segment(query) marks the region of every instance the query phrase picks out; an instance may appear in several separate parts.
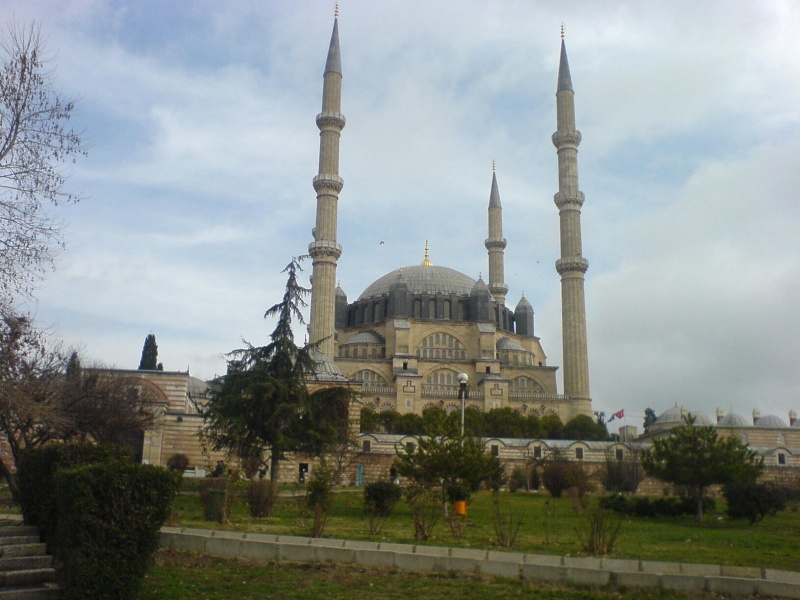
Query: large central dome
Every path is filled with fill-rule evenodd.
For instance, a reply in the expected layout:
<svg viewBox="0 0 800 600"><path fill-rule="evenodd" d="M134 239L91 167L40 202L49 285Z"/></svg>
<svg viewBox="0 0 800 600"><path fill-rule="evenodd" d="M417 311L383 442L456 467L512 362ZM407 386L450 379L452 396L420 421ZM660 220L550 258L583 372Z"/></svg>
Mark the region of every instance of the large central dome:
<svg viewBox="0 0 800 600"><path fill-rule="evenodd" d="M446 267L430 265L416 265L397 269L381 277L366 288L357 300L364 300L388 295L393 284L397 283L401 272L404 279L413 295L431 294L458 295L468 296L477 281L466 275Z"/></svg>

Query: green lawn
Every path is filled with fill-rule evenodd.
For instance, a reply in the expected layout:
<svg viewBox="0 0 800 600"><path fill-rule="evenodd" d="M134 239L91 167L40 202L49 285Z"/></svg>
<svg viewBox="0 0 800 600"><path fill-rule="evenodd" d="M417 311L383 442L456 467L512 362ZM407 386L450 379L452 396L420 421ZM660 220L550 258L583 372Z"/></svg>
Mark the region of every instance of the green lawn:
<svg viewBox="0 0 800 600"><path fill-rule="evenodd" d="M405 600L423 598L427 600L476 600L518 598L535 598L545 600L569 600L573 599L624 600L720 598L709 594L690 596L674 592L636 592L610 588L601 590L527 582L490 577L409 572L327 563L276 563L225 559L184 552L160 551L156 557L156 566L146 577L143 600L168 599L172 600L283 599L388 599Z"/></svg>
<svg viewBox="0 0 800 600"><path fill-rule="evenodd" d="M718 506L717 510L706 515L704 522L698 525L691 516L672 518L625 518L613 557L655 560L754 566L800 571L800 514L796 506L753 526L743 521L730 521L724 514L724 507ZM547 494L503 493L503 501L523 522L513 551L563 555L583 555L579 532L587 521L586 513L570 498L552 499ZM204 520L197 495L189 493L180 495L176 500L172 524L196 528L217 528L291 535L309 535L309 527L298 514L296 498L281 498L272 517L264 519L251 519L242 500L234 505L230 524L220 525ZM362 511L362 494L360 490L347 490L337 494L324 537L409 543L414 543L410 514L402 499L379 536L370 536ZM464 535L455 535L444 520L438 523L428 544L435 545L498 549L493 525L491 496L487 491L472 495Z"/></svg>

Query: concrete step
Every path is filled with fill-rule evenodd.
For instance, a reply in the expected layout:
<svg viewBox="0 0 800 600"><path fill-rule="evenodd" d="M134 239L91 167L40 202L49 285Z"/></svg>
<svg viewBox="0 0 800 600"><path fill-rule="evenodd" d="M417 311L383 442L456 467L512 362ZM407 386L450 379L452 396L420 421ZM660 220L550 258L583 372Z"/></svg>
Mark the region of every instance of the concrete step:
<svg viewBox="0 0 800 600"><path fill-rule="evenodd" d="M40 541L39 534L35 535L5 536L0 537L0 546L14 545L36 543Z"/></svg>
<svg viewBox="0 0 800 600"><path fill-rule="evenodd" d="M44 584L35 586L17 586L0 589L0 600L51 600L61 598L61 591L56 584Z"/></svg>
<svg viewBox="0 0 800 600"><path fill-rule="evenodd" d="M25 536L39 536L38 528L34 526L16 525L0 526L0 538L4 537Z"/></svg>
<svg viewBox="0 0 800 600"><path fill-rule="evenodd" d="M33 556L5 557L0 558L0 572L7 571L27 570L34 569L49 568L53 567L53 557L45 555L35 555Z"/></svg>
<svg viewBox="0 0 800 600"><path fill-rule="evenodd" d="M46 554L46 544L36 542L38 543L32 543L12 545L6 545L0 546L0 558L5 558L25 556L38 556Z"/></svg>
<svg viewBox="0 0 800 600"><path fill-rule="evenodd" d="M0 572L0 588L15 586L26 586L54 582L55 580L55 568L41 568L28 570L6 571Z"/></svg>

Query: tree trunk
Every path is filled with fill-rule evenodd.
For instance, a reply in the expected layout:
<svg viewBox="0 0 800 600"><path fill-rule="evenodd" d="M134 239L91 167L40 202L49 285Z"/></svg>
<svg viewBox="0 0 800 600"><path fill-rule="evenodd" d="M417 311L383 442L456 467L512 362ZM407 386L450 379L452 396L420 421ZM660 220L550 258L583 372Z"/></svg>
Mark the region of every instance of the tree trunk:
<svg viewBox="0 0 800 600"><path fill-rule="evenodd" d="M695 518L696 522L701 522L703 519L703 504L704 488L699 486L697 496L697 510Z"/></svg>
<svg viewBox="0 0 800 600"><path fill-rule="evenodd" d="M8 482L14 505L19 503L19 489L17 483L15 474L11 472L11 470L2 459L0 462L0 475Z"/></svg>
<svg viewBox="0 0 800 600"><path fill-rule="evenodd" d="M271 481L277 485L279 479L279 475L280 461L279 456L277 452L270 452L270 477Z"/></svg>

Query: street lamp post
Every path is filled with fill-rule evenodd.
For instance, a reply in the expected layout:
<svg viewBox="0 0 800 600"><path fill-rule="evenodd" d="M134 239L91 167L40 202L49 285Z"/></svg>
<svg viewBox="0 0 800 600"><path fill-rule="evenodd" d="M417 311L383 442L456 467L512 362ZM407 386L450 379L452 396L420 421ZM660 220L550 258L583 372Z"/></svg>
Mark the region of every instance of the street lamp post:
<svg viewBox="0 0 800 600"><path fill-rule="evenodd" d="M468 375L465 373L461 373L457 375L457 380L459 384L459 398L461 401L461 430L462 446L463 444L465 419L465 401L467 394Z"/></svg>

